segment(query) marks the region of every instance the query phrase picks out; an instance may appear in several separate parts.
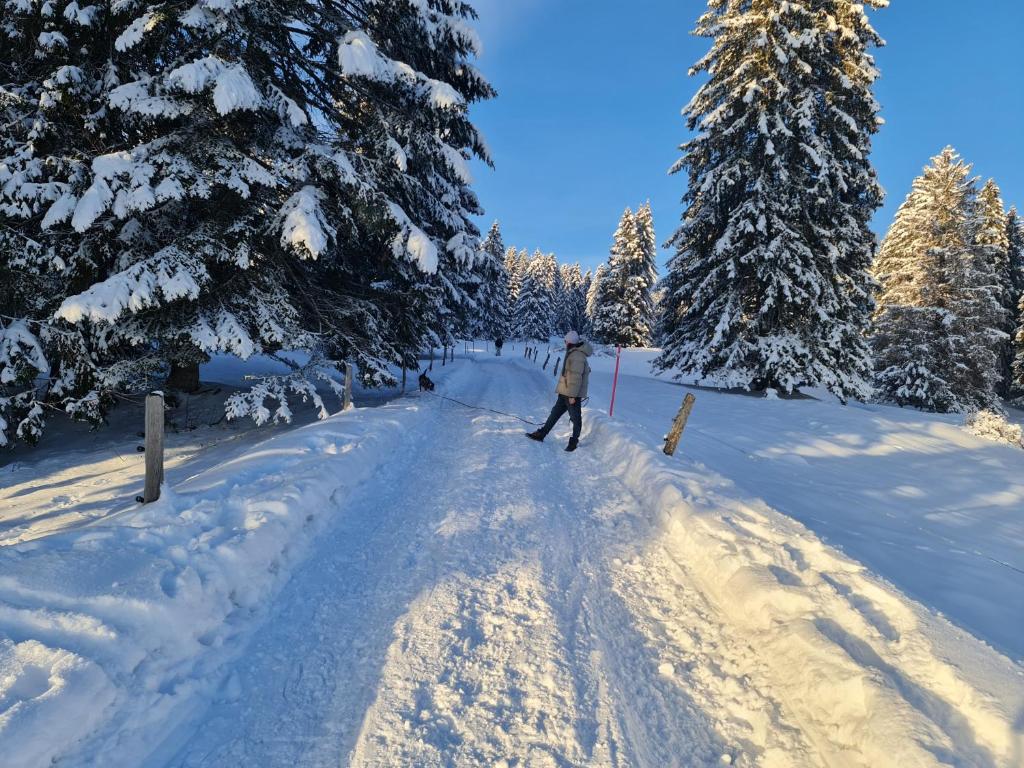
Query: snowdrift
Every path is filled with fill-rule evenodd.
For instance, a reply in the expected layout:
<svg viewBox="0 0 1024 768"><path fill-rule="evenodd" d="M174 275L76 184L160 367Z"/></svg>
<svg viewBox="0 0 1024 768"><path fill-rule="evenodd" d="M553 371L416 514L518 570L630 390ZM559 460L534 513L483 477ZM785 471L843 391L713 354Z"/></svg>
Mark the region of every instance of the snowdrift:
<svg viewBox="0 0 1024 768"><path fill-rule="evenodd" d="M825 545L805 527L758 501L743 501L729 481L699 466L673 460L630 437L620 425L601 415L592 416L587 444L648 510L702 590L757 652L770 678L770 686L836 765L936 766L936 744L949 756L964 756L970 765L1017 765L1024 755L1024 742L1017 719L1024 710L1024 675L1021 668L943 619L911 601L857 563Z"/></svg>
<svg viewBox="0 0 1024 768"><path fill-rule="evenodd" d="M196 696L211 696L222 677L217 671L238 652L238 636L248 631L303 556L308 542L343 512L347 496L404 446L427 437L423 404L403 403L342 414L269 440L248 452L165 491L160 502L110 517L88 527L0 549L0 738L5 768L36 768L73 750L85 759L102 753L106 764L133 765L153 751L152 734L168 734L187 716Z"/></svg>

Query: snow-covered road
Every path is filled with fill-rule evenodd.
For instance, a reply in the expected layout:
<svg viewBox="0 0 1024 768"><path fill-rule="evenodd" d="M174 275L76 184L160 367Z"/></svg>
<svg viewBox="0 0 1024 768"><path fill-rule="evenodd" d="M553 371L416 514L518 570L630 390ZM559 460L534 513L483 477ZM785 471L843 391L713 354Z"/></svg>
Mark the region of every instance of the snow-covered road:
<svg viewBox="0 0 1024 768"><path fill-rule="evenodd" d="M603 417L588 418L582 451L566 456L559 438L538 446L523 439L521 422L433 400L419 435L348 498L266 613L214 699L165 737L147 763L175 766L715 766L1018 766L1024 764L1024 695L1020 668L908 600L787 518L741 498L727 481L683 467L624 437ZM551 397L552 379L516 360L459 361L471 370L451 377L447 394L492 408L541 416Z"/></svg>

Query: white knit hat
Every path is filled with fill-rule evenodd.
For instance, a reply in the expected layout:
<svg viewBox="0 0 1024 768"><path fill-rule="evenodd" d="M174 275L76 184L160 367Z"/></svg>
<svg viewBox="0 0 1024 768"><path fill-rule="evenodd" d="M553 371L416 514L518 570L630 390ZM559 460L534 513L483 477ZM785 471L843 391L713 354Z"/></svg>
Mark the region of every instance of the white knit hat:
<svg viewBox="0 0 1024 768"><path fill-rule="evenodd" d="M580 338L579 334L575 331L570 331L565 335L564 339L566 343L571 345L575 345L580 343Z"/></svg>

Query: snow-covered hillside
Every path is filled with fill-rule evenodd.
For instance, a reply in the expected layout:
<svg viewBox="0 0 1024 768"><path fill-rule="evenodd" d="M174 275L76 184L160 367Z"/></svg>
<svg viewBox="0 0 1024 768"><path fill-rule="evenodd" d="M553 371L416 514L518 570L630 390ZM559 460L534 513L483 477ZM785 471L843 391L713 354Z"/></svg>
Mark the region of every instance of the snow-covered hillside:
<svg viewBox="0 0 1024 768"><path fill-rule="evenodd" d="M512 766L1020 766L1024 760L1024 668L1020 666L1024 548L1024 452L974 438L949 419L890 409L805 400L771 401L702 391L677 458L660 455L660 442L685 390L648 376L641 353L630 353L619 388L614 420L606 416L612 360L596 359L581 452L565 455L559 440L530 444L516 418L419 395L287 431L184 477L160 502L0 545L0 736L6 765L203 766ZM554 379L511 349L502 360L478 354L437 372L439 394L539 421L550 405ZM0 516L16 513L17 495L0 501Z"/></svg>

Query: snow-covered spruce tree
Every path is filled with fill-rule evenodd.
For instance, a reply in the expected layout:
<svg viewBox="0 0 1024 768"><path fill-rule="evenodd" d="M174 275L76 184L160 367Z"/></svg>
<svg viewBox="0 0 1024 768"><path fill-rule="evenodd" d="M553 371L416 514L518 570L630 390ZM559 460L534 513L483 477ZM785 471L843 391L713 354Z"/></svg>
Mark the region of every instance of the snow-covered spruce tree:
<svg viewBox="0 0 1024 768"><path fill-rule="evenodd" d="M842 399L869 394L870 356L864 338L872 307L869 268L875 245L869 223L883 196L869 159L872 138L880 123L872 86L879 75L868 49L883 44L867 17L866 7L886 7L888 0L815 0L781 3L770 0L709 0L707 13L699 20L695 34L713 39L711 51L692 68L691 74L708 73L709 79L686 108L689 127L698 135L682 147L684 155L674 170L689 174L682 226L669 243L676 251L668 266L666 311L672 325L657 367L684 376L712 377L726 385L792 391L801 386L825 386Z"/></svg>
<svg viewBox="0 0 1024 768"><path fill-rule="evenodd" d="M1015 357L1012 372L1012 378L1011 397L1014 397L1017 405L1024 405L1024 294L1022 294L1018 309L1018 322L1015 337Z"/></svg>
<svg viewBox="0 0 1024 768"><path fill-rule="evenodd" d="M120 2L107 9L70 3L59 14L52 3L7 3L4 9L1 107L5 121L0 162L1 263L32 287L30 300L6 306L19 321L20 348L28 332L47 359L50 383L42 396L73 412L98 417L112 389L124 387L149 366L170 363L173 378L193 384L197 361L223 350L243 357L288 346L360 362L369 378L384 379L384 363L409 359L460 297L444 270L474 257L478 233L469 218L479 207L468 185L467 156L487 156L467 114L468 104L492 92L469 62L476 45L464 22L473 12L461 1L366 0L357 7L325 0L199 2L183 6ZM308 396L307 370L280 384ZM232 410L265 415L255 396Z"/></svg>
<svg viewBox="0 0 1024 768"><path fill-rule="evenodd" d="M1007 227L1007 262L1010 275L1011 292L1015 297L1024 296L1024 221L1020 217L1015 206L1008 212L1006 221Z"/></svg>
<svg viewBox="0 0 1024 768"><path fill-rule="evenodd" d="M505 253L504 265L507 277L507 288L508 308L506 332L509 338L514 338L520 336L519 329L520 325L517 314L517 304L520 293L523 276L520 269L519 252L515 247L509 247Z"/></svg>
<svg viewBox="0 0 1024 768"><path fill-rule="evenodd" d="M602 285L608 274L608 264L601 263L595 270L591 278L587 289L586 300L587 328L588 332L596 340L602 343L598 335L596 323L602 289Z"/></svg>
<svg viewBox="0 0 1024 768"><path fill-rule="evenodd" d="M577 331L583 335L591 336L589 308L589 303L594 276L592 270L588 270L582 274L582 278L579 290L582 304L582 310L577 320L579 324Z"/></svg>
<svg viewBox="0 0 1024 768"><path fill-rule="evenodd" d="M545 333L540 338L547 340L557 331L556 326L558 322L559 306L558 306L561 293L561 284L558 261L553 253L545 254L538 250L534 256L533 262L537 263L537 274L542 290L542 300L547 309L547 320Z"/></svg>
<svg viewBox="0 0 1024 768"><path fill-rule="evenodd" d="M634 217L635 234L629 248L617 265L623 290L621 310L623 345L633 347L650 346L655 328L655 310L652 292L657 281L657 244L651 207L649 202L639 208Z"/></svg>
<svg viewBox="0 0 1024 768"><path fill-rule="evenodd" d="M543 255L539 254L530 260L522 284L516 307L516 315L519 325L519 333L523 339L540 341L549 339L551 331L551 314L550 295L547 288L547 265Z"/></svg>
<svg viewBox="0 0 1024 768"><path fill-rule="evenodd" d="M997 401L996 389L999 381L997 349L1005 336L999 329L1005 313L999 302L998 279L986 248L978 244L977 188L969 167L951 148L945 149L915 181L910 195L900 208L873 267L880 286L872 342L875 353L876 384L879 397L902 405L943 412L992 407Z"/></svg>
<svg viewBox="0 0 1024 768"><path fill-rule="evenodd" d="M558 326L554 329L556 333L563 334L571 330L583 333L586 329L586 282L579 263L560 265L560 279L561 293L558 303Z"/></svg>
<svg viewBox="0 0 1024 768"><path fill-rule="evenodd" d="M636 215L631 209L627 208L621 218L615 233L606 272L595 294L592 320L594 336L602 343L624 346L638 346L646 342L637 340L639 324L643 322L635 310L642 311L643 297L637 290L638 283L632 279L642 273L639 236L640 230ZM650 233L653 242L653 229Z"/></svg>
<svg viewBox="0 0 1024 768"><path fill-rule="evenodd" d="M652 291L652 300L654 307L654 331L652 335L652 344L659 347L663 346L669 324L669 319L665 308L667 294L665 290L663 282L659 280Z"/></svg>
<svg viewBox="0 0 1024 768"><path fill-rule="evenodd" d="M505 249L499 223L495 221L481 247L480 268L476 271L481 281L476 299L478 310L478 318L475 327L475 336L492 339L509 336L509 311L508 278L505 266Z"/></svg>
<svg viewBox="0 0 1024 768"><path fill-rule="evenodd" d="M997 298L1004 311L1004 322L1000 329L1006 336L998 350L1000 374L999 393L1003 396L1009 396L1014 356L1013 342L1019 296L1015 295L1014 282L1009 260L1009 248L1007 222L1007 214L1000 190L995 181L990 179L983 186L977 196L977 218L975 239L992 267L998 285Z"/></svg>
<svg viewBox="0 0 1024 768"><path fill-rule="evenodd" d="M1018 306L1014 316L1018 318L1014 336L1014 361L1011 379L1010 396L1019 402L1024 398L1024 224L1014 206L1007 215L1007 245L1008 261L1011 277L1012 294L1018 298Z"/></svg>

